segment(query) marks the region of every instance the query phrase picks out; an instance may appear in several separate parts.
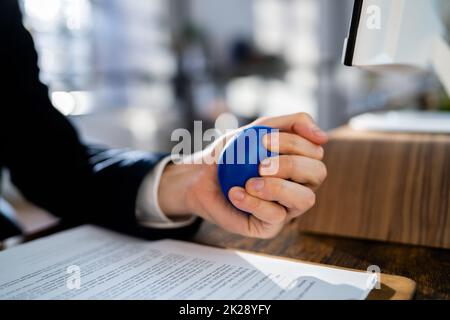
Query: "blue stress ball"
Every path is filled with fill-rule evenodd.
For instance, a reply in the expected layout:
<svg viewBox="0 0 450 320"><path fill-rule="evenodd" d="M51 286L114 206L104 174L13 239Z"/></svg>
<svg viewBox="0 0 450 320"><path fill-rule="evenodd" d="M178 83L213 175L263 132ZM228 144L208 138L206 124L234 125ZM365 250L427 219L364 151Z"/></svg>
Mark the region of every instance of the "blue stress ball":
<svg viewBox="0 0 450 320"><path fill-rule="evenodd" d="M219 158L218 167L218 177L221 189L225 197L229 200L228 194L230 189L236 186L245 187L246 182L251 178L259 177L258 167L261 161L269 157L278 155L266 149L263 144L263 138L266 134L271 133L278 132L278 130L265 126L255 126L246 129L229 141L223 150Z"/></svg>

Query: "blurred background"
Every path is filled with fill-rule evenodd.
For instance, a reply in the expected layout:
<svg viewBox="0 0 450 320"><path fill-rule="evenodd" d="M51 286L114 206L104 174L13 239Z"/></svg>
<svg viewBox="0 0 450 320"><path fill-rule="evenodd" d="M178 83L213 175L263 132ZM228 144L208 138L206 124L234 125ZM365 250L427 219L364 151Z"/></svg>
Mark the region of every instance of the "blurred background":
<svg viewBox="0 0 450 320"><path fill-rule="evenodd" d="M238 116L242 125L260 116L283 114L302 111L310 113L324 129L331 129L346 123L350 117L363 112L381 109L444 109L450 107L438 82L431 74L401 75L377 75L340 65L343 41L347 34L354 0L126 0L21 0L26 25L33 35L39 52L42 81L49 85L54 105L73 120L85 141L105 143L117 147L129 147L147 150L170 151L170 134L174 128L191 128L194 120L204 120L204 129L213 124L217 116L227 110ZM448 5L441 13L450 21L450 13Z"/></svg>
<svg viewBox="0 0 450 320"><path fill-rule="evenodd" d="M86 142L102 143L114 147L126 147L156 151L171 151L170 134L176 128L192 129L194 120L203 120L203 129L213 126L218 115L224 112L236 114L242 126L260 116L277 115L296 112L309 112L323 128L329 130L345 124L351 117L368 111L404 109L437 110L450 110L450 103L436 77L428 73L403 75L397 74L379 75L341 65L343 42L348 32L354 0L79 0L21 0L25 25L33 35L40 60L41 80L49 85L52 103L73 122ZM443 6L441 12L450 30L450 6Z"/></svg>

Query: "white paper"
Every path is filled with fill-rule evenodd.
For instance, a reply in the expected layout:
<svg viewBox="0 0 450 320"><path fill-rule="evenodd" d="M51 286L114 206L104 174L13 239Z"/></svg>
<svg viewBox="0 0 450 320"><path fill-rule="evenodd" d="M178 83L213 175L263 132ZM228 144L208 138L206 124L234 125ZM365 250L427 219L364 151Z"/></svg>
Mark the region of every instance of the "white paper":
<svg viewBox="0 0 450 320"><path fill-rule="evenodd" d="M85 225L13 248L0 253L0 299L203 299L247 299L251 300L294 299L364 299L376 283L376 275L363 272L355 272L303 263L232 250L214 248L180 241L168 240L148 241L131 237L89 225Z"/></svg>
<svg viewBox="0 0 450 320"><path fill-rule="evenodd" d="M437 133L446 134L450 133L450 115L448 112L438 111L434 112L428 111L417 111L404 110L400 111L392 111L373 113L366 113L353 117L349 122L350 127L355 130L370 131L393 132L431 133Z"/></svg>

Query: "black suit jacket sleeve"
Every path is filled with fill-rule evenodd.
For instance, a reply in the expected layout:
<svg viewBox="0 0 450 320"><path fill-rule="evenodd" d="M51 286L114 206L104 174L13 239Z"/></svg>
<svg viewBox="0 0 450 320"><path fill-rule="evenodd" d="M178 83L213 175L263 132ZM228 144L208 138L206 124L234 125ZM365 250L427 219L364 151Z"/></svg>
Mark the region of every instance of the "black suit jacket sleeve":
<svg viewBox="0 0 450 320"><path fill-rule="evenodd" d="M162 156L143 152L112 150L87 147L81 143L73 127L68 120L53 107L49 99L47 87L40 82L36 53L31 36L22 24L20 11L16 0L2 0L0 6L0 60L1 74L0 119L1 148L0 163L9 169L13 182L29 200L57 215L70 220L89 221L104 224L123 231L142 233L144 229L139 227L135 217L136 197L138 189L143 179ZM179 236L192 230L165 231L153 230L149 236Z"/></svg>

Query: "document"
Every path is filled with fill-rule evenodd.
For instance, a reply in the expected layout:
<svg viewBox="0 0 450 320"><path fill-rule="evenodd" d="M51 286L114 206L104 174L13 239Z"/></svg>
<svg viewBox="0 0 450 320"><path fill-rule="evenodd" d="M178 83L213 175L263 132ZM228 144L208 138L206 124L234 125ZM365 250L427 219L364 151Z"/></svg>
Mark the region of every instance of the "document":
<svg viewBox="0 0 450 320"><path fill-rule="evenodd" d="M94 226L85 225L0 252L0 299L185 299L234 300L247 299L251 300L294 299L365 299L378 280L376 275L364 272L349 271L234 250L215 248L181 241L169 240L148 241L124 235Z"/></svg>

